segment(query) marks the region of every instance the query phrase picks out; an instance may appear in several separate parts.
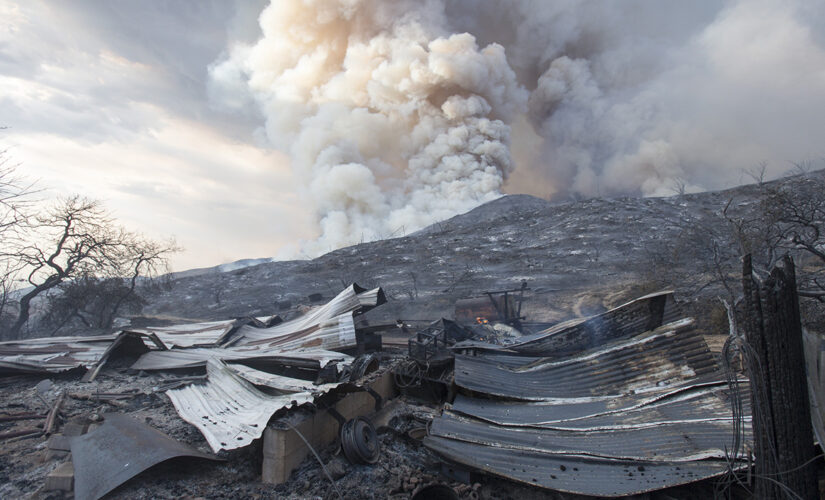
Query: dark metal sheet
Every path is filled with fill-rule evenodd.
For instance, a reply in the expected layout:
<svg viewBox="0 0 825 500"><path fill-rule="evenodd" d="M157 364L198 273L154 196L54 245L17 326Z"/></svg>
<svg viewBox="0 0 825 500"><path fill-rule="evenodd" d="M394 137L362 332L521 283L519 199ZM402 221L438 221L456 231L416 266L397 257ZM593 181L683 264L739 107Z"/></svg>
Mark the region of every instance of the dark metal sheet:
<svg viewBox="0 0 825 500"><path fill-rule="evenodd" d="M524 450L559 455L579 455L647 461L665 461L682 462L713 458L725 458L725 449L732 448L734 437L731 419L698 421L648 422L644 427L615 427L602 430L560 430L544 428L502 426L464 417L445 411L440 418L434 419L430 431L430 435L502 449Z"/></svg>
<svg viewBox="0 0 825 500"><path fill-rule="evenodd" d="M825 447L825 338L821 333L813 332L803 329L803 346L805 355L809 397L811 409L811 415L814 432L820 445Z"/></svg>
<svg viewBox="0 0 825 500"><path fill-rule="evenodd" d="M456 355L455 382L459 386L476 392L516 399L531 400L565 397L584 397L631 394L643 389L648 390L660 387L677 386L720 379L717 363L701 335L691 331L692 320L684 320L661 327L646 335L621 341L558 361L545 358L519 367L504 366L489 360L486 356Z"/></svg>
<svg viewBox="0 0 825 500"><path fill-rule="evenodd" d="M125 415L119 414L105 414L103 425L88 434L71 438L71 448L75 477L74 495L76 500L96 500L126 481L150 467L171 458L185 456L216 460L222 460L211 455L197 451L176 441L159 431Z"/></svg>
<svg viewBox="0 0 825 500"><path fill-rule="evenodd" d="M429 436L423 441L426 446L449 460L480 470L517 481L558 491L604 497L616 497L637 494L694 482L723 474L728 468L728 463L722 460L703 460L691 462L648 462L559 455L487 446L438 437ZM743 465L734 463L735 468Z"/></svg>

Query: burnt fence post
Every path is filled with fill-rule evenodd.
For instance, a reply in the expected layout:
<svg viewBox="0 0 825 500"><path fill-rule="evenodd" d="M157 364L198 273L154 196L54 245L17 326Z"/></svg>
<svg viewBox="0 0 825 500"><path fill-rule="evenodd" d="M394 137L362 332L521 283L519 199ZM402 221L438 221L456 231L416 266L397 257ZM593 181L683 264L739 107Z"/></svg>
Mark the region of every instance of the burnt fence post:
<svg viewBox="0 0 825 500"><path fill-rule="evenodd" d="M748 254L743 261L743 287L745 302L745 335L752 352L749 369L751 384L754 441L756 460L755 498L819 498L814 460L813 432L810 417L802 333L793 260L787 256L770 272L770 276L761 284L753 275L751 258Z"/></svg>

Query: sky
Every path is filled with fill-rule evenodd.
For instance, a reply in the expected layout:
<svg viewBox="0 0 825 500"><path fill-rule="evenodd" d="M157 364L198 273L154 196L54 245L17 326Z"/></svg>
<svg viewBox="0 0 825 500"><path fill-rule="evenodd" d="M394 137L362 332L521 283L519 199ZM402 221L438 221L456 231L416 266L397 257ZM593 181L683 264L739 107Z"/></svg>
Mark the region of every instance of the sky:
<svg viewBox="0 0 825 500"><path fill-rule="evenodd" d="M226 48L228 37L245 36L236 26L247 26L254 35L261 2L190 2L39 2L0 2L0 122L8 128L0 132L0 142L23 174L37 180L45 198L76 193L102 200L123 225L158 240L173 237L185 250L171 259L175 270L211 266L244 258L275 256L288 244L312 236L312 215L301 209L287 157L272 148L254 143L255 123L232 113L215 113L207 94L208 67Z"/></svg>
<svg viewBox="0 0 825 500"><path fill-rule="evenodd" d="M149 0L138 2L117 0L23 1L0 0L0 127L0 143L24 175L37 180L46 197L79 194L102 200L123 225L155 239L174 237L185 250L171 258L174 270L211 266L245 258L302 258L357 242L408 233L506 193L526 193L557 200L596 196L655 196L728 187L750 180L746 172L766 164L768 178L784 174L798 162L816 164L825 156L822 136L825 102L825 6L815 0L628 0L624 1L520 0L492 3L479 0Z"/></svg>

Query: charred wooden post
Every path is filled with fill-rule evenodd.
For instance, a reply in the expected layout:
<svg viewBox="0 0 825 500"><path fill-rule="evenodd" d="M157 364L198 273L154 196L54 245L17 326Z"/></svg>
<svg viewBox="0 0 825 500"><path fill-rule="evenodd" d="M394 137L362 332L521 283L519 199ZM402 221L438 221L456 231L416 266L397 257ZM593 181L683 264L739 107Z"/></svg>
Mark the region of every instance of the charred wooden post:
<svg viewBox="0 0 825 500"><path fill-rule="evenodd" d="M755 498L818 498L818 492L814 464L813 432L811 424L801 326L794 265L790 257L786 257L771 272L769 277L762 284L754 278L750 255L743 259L743 285L746 313L744 326L748 343L753 351L749 364L752 394L753 425L756 461Z"/></svg>

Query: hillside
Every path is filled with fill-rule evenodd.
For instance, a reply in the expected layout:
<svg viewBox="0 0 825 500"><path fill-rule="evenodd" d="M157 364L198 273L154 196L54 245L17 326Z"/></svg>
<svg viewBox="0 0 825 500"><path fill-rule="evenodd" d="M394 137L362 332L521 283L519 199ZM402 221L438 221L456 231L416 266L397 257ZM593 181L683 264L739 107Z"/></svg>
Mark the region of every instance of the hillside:
<svg viewBox="0 0 825 500"><path fill-rule="evenodd" d="M326 299L352 281L368 287L381 286L387 291L389 303L371 313L370 321L427 320L452 315L454 300L492 290L518 288L524 280L529 286L525 310L529 320L554 321L597 312L639 293L661 288L673 288L684 303L705 302L720 294L719 286L703 286L713 278L705 275L710 249L692 239L692 234L723 235L727 230L722 211L730 201L729 213L742 218L757 208L764 186L748 185L727 190L660 198L615 198L556 203L525 195L509 195L410 235L343 248L311 260L270 262L226 272L219 271L228 265L171 278L169 288L149 298L143 318L133 318L134 324L163 323L282 313L308 302L307 295L320 292ZM730 258L727 264L734 273L738 264ZM788 181L778 180L768 186Z"/></svg>

